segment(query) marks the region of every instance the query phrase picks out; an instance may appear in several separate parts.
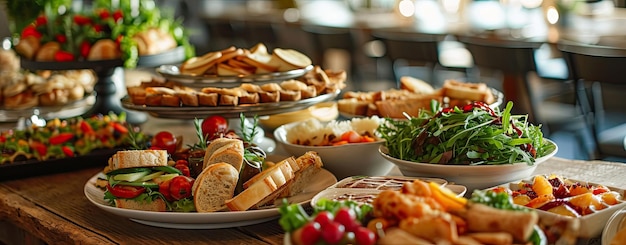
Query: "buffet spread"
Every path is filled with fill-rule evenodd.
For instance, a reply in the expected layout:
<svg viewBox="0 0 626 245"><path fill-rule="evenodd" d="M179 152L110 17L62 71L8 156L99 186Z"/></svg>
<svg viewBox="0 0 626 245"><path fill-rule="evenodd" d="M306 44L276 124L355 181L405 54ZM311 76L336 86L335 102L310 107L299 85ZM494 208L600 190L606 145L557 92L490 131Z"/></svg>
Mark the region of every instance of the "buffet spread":
<svg viewBox="0 0 626 245"><path fill-rule="evenodd" d="M145 135L138 126L126 122L125 113L101 115L68 114L47 119L45 124L0 133L0 169L8 176L33 169L47 170L53 162L89 161L102 167L102 171L88 180L83 193L92 204L103 210L145 225L177 229L214 229L256 224L276 219L285 231L285 244L503 244L575 244L578 239L590 239L600 236L609 217L625 205L623 189L559 176L529 176L536 166L555 154L559 147L541 134L540 126L527 122L527 115L511 115L512 102L504 103L502 93L483 84L448 80L440 89L414 77L401 77L400 88L380 91L343 91L347 81L347 72L324 69L300 51L284 48L269 50L262 42L250 48L231 47L198 55L188 55L182 63L162 65L155 69L159 76L126 89L127 96L120 101L126 110L147 112L154 117L193 120L198 143L185 146L175 132L164 130L154 135ZM134 67L142 56L157 55L188 44L182 36L172 35L179 26L160 21L154 9L145 8L138 17L144 25L120 30L116 27L131 20L123 5L115 12L97 4L92 12L40 17L22 30L14 49L21 59L33 62L89 62L101 60L119 60L125 67ZM0 73L2 109L21 110L59 106L63 111L71 104L91 97L98 81L92 69L24 71L11 51L3 51L1 61L11 65ZM327 101L336 101L338 110L347 120L322 124L314 119L297 122L281 132L279 143L285 146L290 156L270 156L252 140L259 131L258 117L296 111ZM388 168L369 168L365 157L379 165L397 166L405 176L387 176ZM74 32L61 32L62 28L46 28L61 23L70 23ZM349 168L353 175L338 181L337 177L341 168ZM240 131L231 129L227 119L241 119ZM488 188L476 188L490 182L498 183ZM494 179L505 175L517 181ZM521 175L512 176L513 168L521 170ZM328 155L348 157L336 160ZM427 172L432 167L441 172ZM252 118L252 126L245 125Z"/></svg>

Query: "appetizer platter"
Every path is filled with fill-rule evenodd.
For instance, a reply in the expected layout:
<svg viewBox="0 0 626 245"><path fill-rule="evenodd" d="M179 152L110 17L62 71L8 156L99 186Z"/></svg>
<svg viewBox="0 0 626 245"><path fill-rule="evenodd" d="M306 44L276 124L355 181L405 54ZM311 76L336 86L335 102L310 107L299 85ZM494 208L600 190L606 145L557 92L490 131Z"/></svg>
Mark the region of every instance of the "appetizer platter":
<svg viewBox="0 0 626 245"><path fill-rule="evenodd" d="M606 223L613 214L626 207L626 201L624 197L624 189L600 184L553 175L537 175L501 185L488 189L498 192L505 192L512 196L513 202L518 205L534 209L539 215L544 226L552 226L564 234L558 234L563 240L569 237L589 239L601 236ZM571 223L576 223L576 226L567 226Z"/></svg>
<svg viewBox="0 0 626 245"><path fill-rule="evenodd" d="M261 74L239 75L224 76L212 75L202 75L202 76L182 74L178 66L174 65L162 65L157 68L156 72L165 78L182 83L191 87L204 87L208 85L217 86L229 86L230 84L246 82L253 83L259 83L286 80L302 76L314 68L311 65L301 69L297 69L283 72L276 72ZM227 85L223 85L219 83L227 83Z"/></svg>
<svg viewBox="0 0 626 245"><path fill-rule="evenodd" d="M494 109L503 105L504 96L502 92L490 87L483 83L472 83L453 80L446 80L442 88L436 89L429 84L419 79L409 76L405 76L400 78L400 88L369 92L347 91L344 93L343 97L338 100L338 108L342 116L348 118L373 116L388 117L396 119L404 119L408 116L418 116L420 110L429 110L433 100L441 104L445 107L461 106L473 101L479 101L484 102Z"/></svg>
<svg viewBox="0 0 626 245"><path fill-rule="evenodd" d="M122 98L122 106L127 109L146 112L153 116L162 118L183 119L193 119L199 117L203 117L211 115L221 115L226 117L235 118L242 112L247 116L251 117L255 115L269 115L300 110L307 108L312 105L319 103L333 100L339 93L339 91L322 95L307 99L296 101L289 101L269 103L263 103L234 106L209 106L187 107L148 106L133 104L128 97Z"/></svg>
<svg viewBox="0 0 626 245"><path fill-rule="evenodd" d="M159 67L156 71L162 76L171 80L180 82L193 87L205 86L208 84L220 86L223 83L260 82L264 82L285 80L300 77L310 71L313 67L311 59L307 56L296 50L290 49L276 48L270 51L263 43L259 43L250 48L241 48L233 46L223 50L209 52L205 54L188 59L183 63L179 65L164 65Z"/></svg>
<svg viewBox="0 0 626 245"><path fill-rule="evenodd" d="M164 212L144 211L120 208L110 206L104 198L104 191L94 186L98 176L94 176L85 184L84 193L88 200L98 207L108 212L119 216L128 218L138 223L157 227L181 229L212 229L225 228L249 225L261 223L271 220L276 219L280 216L277 206L272 206L256 210L216 212L207 213L187 212ZM323 170L313 177L317 180L310 185L301 193L288 198L288 202L292 203L307 204L318 192L335 183L336 179L330 172Z"/></svg>
<svg viewBox="0 0 626 245"><path fill-rule="evenodd" d="M12 179L67 171L96 166L103 166L107 159L120 149L132 148L134 144L143 144L148 137L125 122L125 115L110 114L94 116L86 118L76 117L61 120L57 118L47 121L46 126L31 126L25 129L16 129L0 132L0 179Z"/></svg>

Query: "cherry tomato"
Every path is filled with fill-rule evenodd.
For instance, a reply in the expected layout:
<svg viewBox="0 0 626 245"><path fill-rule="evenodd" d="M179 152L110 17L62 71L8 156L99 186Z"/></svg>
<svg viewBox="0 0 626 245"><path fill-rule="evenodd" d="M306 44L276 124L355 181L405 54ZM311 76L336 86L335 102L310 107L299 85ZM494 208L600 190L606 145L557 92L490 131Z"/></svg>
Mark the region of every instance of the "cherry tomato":
<svg viewBox="0 0 626 245"><path fill-rule="evenodd" d="M145 191L145 187L119 185L111 186L109 185L111 184L107 184L107 190L113 195L119 198L128 198L128 199L137 197Z"/></svg>
<svg viewBox="0 0 626 245"><path fill-rule="evenodd" d="M169 188L170 194L171 195L173 199L178 200L191 196L192 181L193 179L190 178L185 176L178 176L171 179L171 180Z"/></svg>
<svg viewBox="0 0 626 245"><path fill-rule="evenodd" d="M313 221L317 222L322 228L327 224L331 222L332 222L334 217L332 213L327 211L322 211L317 214L316 215Z"/></svg>
<svg viewBox="0 0 626 245"><path fill-rule="evenodd" d="M160 183L159 184L159 192L164 196L166 200L170 201L174 201L174 200L171 195L170 191L170 187L171 179L169 180L164 181Z"/></svg>
<svg viewBox="0 0 626 245"><path fill-rule="evenodd" d="M170 154L171 154L175 153L177 144L177 140L175 136L171 133L167 131L160 131L153 137L151 141L152 145L152 148L168 150L166 151Z"/></svg>
<svg viewBox="0 0 626 245"><path fill-rule="evenodd" d="M326 225L322 231L321 235L324 240L325 241L330 244L336 244L340 241L341 241L345 233L345 227L341 224L337 222L330 222L330 223Z"/></svg>
<svg viewBox="0 0 626 245"><path fill-rule="evenodd" d="M355 211L349 208L340 208L336 213L335 215L334 222L338 222L344 226L346 231L353 231L360 226L359 222L356 220L356 216Z"/></svg>
<svg viewBox="0 0 626 245"><path fill-rule="evenodd" d="M226 134L228 131L229 126L228 123L227 119L221 116L217 115L213 115L206 117L203 121L201 125L201 129L204 136L206 136L208 140L213 139L220 136L220 134Z"/></svg>
<svg viewBox="0 0 626 245"><path fill-rule="evenodd" d="M303 245L311 245L316 244L316 243L319 239L321 236L321 228L319 223L315 222L310 222L301 227L302 231L301 235L300 240Z"/></svg>
<svg viewBox="0 0 626 245"><path fill-rule="evenodd" d="M176 163L174 166L174 167L182 172L184 176L190 177L190 169L188 165L189 164Z"/></svg>
<svg viewBox="0 0 626 245"><path fill-rule="evenodd" d="M363 227L358 227L354 232L356 244L363 245L374 245L376 241L376 237L373 231L367 228Z"/></svg>

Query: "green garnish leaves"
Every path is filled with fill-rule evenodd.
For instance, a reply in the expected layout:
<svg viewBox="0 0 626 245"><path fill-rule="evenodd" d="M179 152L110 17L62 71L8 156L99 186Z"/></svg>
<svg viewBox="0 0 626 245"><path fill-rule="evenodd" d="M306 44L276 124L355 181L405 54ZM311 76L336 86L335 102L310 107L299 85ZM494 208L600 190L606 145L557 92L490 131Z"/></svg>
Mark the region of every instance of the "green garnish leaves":
<svg viewBox="0 0 626 245"><path fill-rule="evenodd" d="M527 121L527 115L512 115L511 111L513 106L513 102L508 102L504 110L492 109L484 103L476 102L460 107L440 108L438 103L433 102L431 106L431 111L423 110L415 117L408 117L406 121L386 118L384 123L378 128L378 132L384 140L390 156L409 161L440 164L475 165L494 165L521 162L533 165L536 157L542 156L553 150L544 140L540 125L536 126Z"/></svg>

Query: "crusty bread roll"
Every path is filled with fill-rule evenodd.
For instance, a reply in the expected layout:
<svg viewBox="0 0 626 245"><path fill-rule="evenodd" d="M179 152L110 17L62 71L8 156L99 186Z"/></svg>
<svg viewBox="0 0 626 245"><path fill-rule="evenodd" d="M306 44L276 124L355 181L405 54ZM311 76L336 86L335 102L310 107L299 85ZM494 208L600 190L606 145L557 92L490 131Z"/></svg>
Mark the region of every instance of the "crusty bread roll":
<svg viewBox="0 0 626 245"><path fill-rule="evenodd" d="M453 99L464 99L472 101L482 101L489 104L493 103L495 100L490 90L485 83L468 83L449 79L444 82L442 90L444 95Z"/></svg>
<svg viewBox="0 0 626 245"><path fill-rule="evenodd" d="M54 61L55 54L61 49L61 47L60 43L54 41L50 41L42 45L37 51L35 56L35 60L38 61Z"/></svg>
<svg viewBox="0 0 626 245"><path fill-rule="evenodd" d="M137 210L150 211L159 212L163 212L167 211L166 203L162 198L157 198L149 202L142 201L142 202L130 199L116 199L114 200L116 207L120 208Z"/></svg>
<svg viewBox="0 0 626 245"><path fill-rule="evenodd" d="M109 39L102 39L95 42L89 52L87 59L90 60L102 60L117 59L121 58L121 52L118 45L113 40Z"/></svg>
<svg viewBox="0 0 626 245"><path fill-rule="evenodd" d="M219 94L215 93L211 93L199 92L198 95L198 104L202 106L211 106L211 107L219 105L218 104Z"/></svg>
<svg viewBox="0 0 626 245"><path fill-rule="evenodd" d="M167 150L122 150L124 151L119 151L109 158L108 162L108 166L104 167L103 173L105 174L113 170L127 168L144 167L167 166L168 159Z"/></svg>
<svg viewBox="0 0 626 245"><path fill-rule="evenodd" d="M304 68L312 64L312 62L310 58L302 53L298 51L293 49L289 49L275 48L273 51L271 58L269 62L270 65L278 67L277 71L287 71Z"/></svg>
<svg viewBox="0 0 626 245"><path fill-rule="evenodd" d="M34 37L35 36L28 36L28 37L21 39L15 47L16 50L19 54L28 59L33 59L35 56L41 45L39 39Z"/></svg>
<svg viewBox="0 0 626 245"><path fill-rule="evenodd" d="M220 162L225 162L234 166L237 171L241 170L243 163L244 148L243 141L236 139L221 138L217 138L210 143L207 147L204 158L203 163L203 168L207 169L206 168L211 165Z"/></svg>
<svg viewBox="0 0 626 245"><path fill-rule="evenodd" d="M133 40L137 43L138 51L139 55L152 55L161 53L174 48L178 45L176 41L171 34L162 30L158 28L150 28L150 29L140 32L133 36Z"/></svg>
<svg viewBox="0 0 626 245"><path fill-rule="evenodd" d="M201 213L206 212L213 212L222 210L226 208L225 201L233 197L239 177L239 172L230 164L223 162L219 162L205 168L197 177L192 187L192 190L196 211Z"/></svg>
<svg viewBox="0 0 626 245"><path fill-rule="evenodd" d="M400 79L400 88L406 90L419 94L431 94L435 92L435 90L431 85L420 79L408 76L402 76Z"/></svg>

